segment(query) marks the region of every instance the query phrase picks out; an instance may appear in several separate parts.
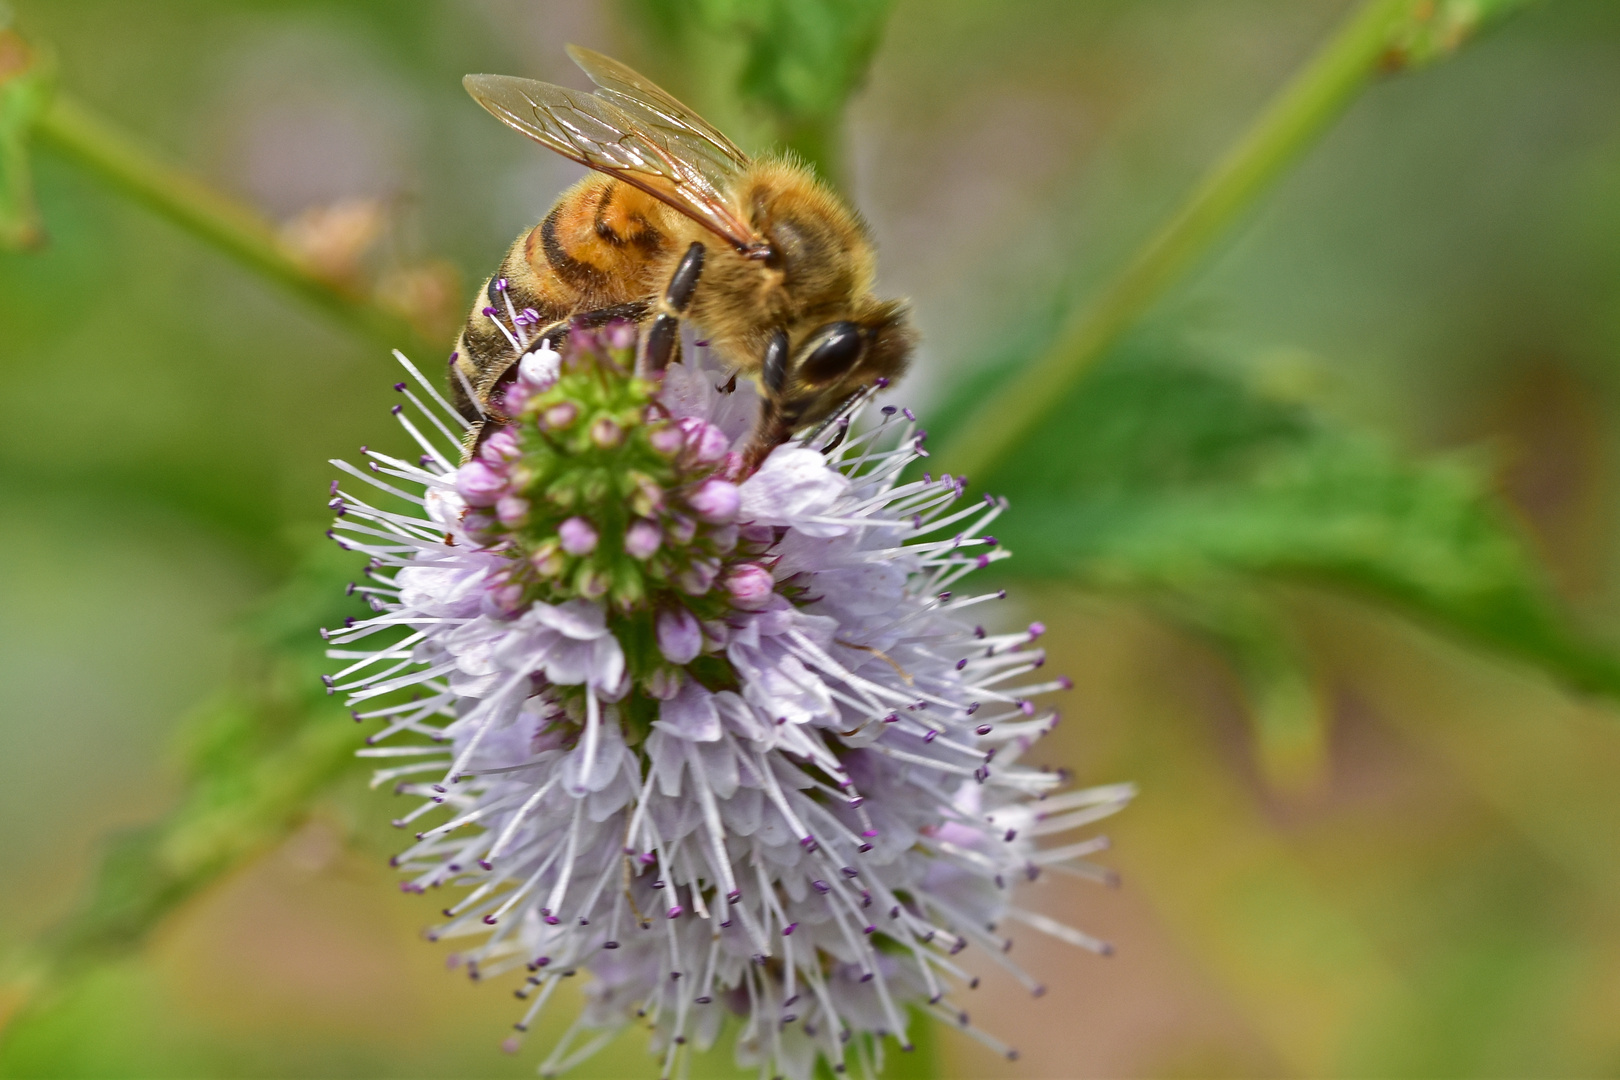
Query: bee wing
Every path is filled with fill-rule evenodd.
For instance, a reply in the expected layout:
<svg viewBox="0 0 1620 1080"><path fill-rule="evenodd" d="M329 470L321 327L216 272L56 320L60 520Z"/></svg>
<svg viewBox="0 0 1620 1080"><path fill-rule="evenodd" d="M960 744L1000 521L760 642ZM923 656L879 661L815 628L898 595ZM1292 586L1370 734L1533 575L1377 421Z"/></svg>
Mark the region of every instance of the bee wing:
<svg viewBox="0 0 1620 1080"><path fill-rule="evenodd" d="M640 188L663 201L742 250L762 249L764 241L731 205L725 193L747 159L716 132L719 143L686 124L694 118L672 98L652 87L666 101L643 102L605 86L602 94L583 93L539 81L496 75L467 75L463 84L476 101L503 122L563 156ZM635 113L612 100L637 101Z"/></svg>
<svg viewBox="0 0 1620 1080"><path fill-rule="evenodd" d="M722 133L670 94L631 68L603 54L579 46L568 45L567 53L599 88L598 95L606 98L626 113L679 144L715 161L730 177L750 165L747 156Z"/></svg>

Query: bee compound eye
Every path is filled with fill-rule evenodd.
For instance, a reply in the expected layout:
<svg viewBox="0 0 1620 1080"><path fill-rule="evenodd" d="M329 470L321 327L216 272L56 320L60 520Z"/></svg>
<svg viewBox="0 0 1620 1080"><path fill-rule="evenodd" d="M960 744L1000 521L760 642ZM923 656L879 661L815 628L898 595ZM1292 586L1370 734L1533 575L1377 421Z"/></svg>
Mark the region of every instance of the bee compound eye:
<svg viewBox="0 0 1620 1080"><path fill-rule="evenodd" d="M819 384L839 378L850 370L859 359L863 348L861 328L854 322L840 321L823 326L812 338L812 345L799 366L800 377L811 384Z"/></svg>

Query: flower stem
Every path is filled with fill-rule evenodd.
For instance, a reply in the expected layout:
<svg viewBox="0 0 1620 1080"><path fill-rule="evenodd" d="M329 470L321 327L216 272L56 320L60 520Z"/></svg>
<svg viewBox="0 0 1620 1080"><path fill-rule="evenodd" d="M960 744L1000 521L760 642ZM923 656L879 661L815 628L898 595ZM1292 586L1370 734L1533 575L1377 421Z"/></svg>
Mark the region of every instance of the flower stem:
<svg viewBox="0 0 1620 1080"><path fill-rule="evenodd" d="M1073 320L1046 354L1021 371L972 416L944 450L945 465L953 472L987 479L1008 453L1065 399L1069 390L1092 368L1111 345L1234 224L1335 119L1379 67L1400 28L1412 14L1414 0L1365 0L1283 89L1174 214L1142 248L1108 289Z"/></svg>
<svg viewBox="0 0 1620 1080"><path fill-rule="evenodd" d="M157 159L131 138L72 97L58 93L36 122L32 132L38 139L124 193L263 276L269 278L342 321L391 347L422 344L419 336L405 320L375 304L368 296L322 277L289 253L282 245L272 224L251 208L219 192L194 177Z"/></svg>

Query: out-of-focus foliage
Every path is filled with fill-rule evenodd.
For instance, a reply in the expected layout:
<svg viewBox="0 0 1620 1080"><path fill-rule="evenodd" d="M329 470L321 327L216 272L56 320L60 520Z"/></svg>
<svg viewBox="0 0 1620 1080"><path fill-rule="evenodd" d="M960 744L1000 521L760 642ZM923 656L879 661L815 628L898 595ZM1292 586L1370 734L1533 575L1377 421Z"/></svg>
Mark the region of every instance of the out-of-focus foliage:
<svg viewBox="0 0 1620 1080"><path fill-rule="evenodd" d="M355 770L353 726L341 723L346 714L324 693L320 678L326 668L319 630L363 609L345 595L345 583L356 571L355 559L326 544L313 551L245 630L240 675L184 722L182 754L187 790L183 801L161 820L111 837L99 871L80 908L42 938L31 977L46 980L39 994L47 1002L60 988L56 981L82 975L89 966L114 960L139 947L164 918L199 889L283 837L308 814L313 798L341 773Z"/></svg>
<svg viewBox="0 0 1620 1080"><path fill-rule="evenodd" d="M1412 0L1413 17L1402 26L1387 55L1387 64L1392 67L1421 67L1446 59L1482 31L1519 10L1541 0Z"/></svg>
<svg viewBox="0 0 1620 1080"><path fill-rule="evenodd" d="M1620 945L1615 718L1538 680L1614 695L1615 654L1581 627L1614 622L1615 284L1620 281L1620 129L1613 121L1620 25L1605 0L1416 0L1385 66L1427 70L1379 84L1252 218L1235 254L1201 269L1198 289L1154 311L1155 324L1238 341L1233 363L1143 340L1110 354L1009 464L972 482L1013 501L996 531L1013 551L1014 600L1051 626L1052 663L1080 686L1047 755L1091 780L1138 779L1145 795L1116 831L1125 889L1106 895L1046 882L1033 901L1120 943L1111 961L1018 947L1052 992L1033 1004L987 975L973 1019L1021 1044L1027 1063L1007 1067L947 1033L939 1055L953 1075L1589 1074L1615 1071ZM54 699L23 696L0 730L25 767L6 792L9 942L55 921L22 972L65 976L34 1000L0 986L1 1068L15 1075L530 1075L533 1060L500 1056L510 988L449 985L441 953L413 938L431 911L390 891L388 814L345 765L359 730L320 692L318 624L338 618L347 567L296 558L320 527L327 457L387 436L389 361L38 147L32 161L51 244L39 253L0 255L0 501L13 586L0 610L1 661L67 672ZM64 86L172 159L290 224L280 235L347 274L361 264L332 242L344 207L419 205L421 236L405 267L445 251L476 281L565 181L543 154L486 120L458 89L465 70L501 70L569 82L563 39L627 56L755 150L786 141L855 191L882 244L885 290L912 294L926 339L913 388L944 371L961 403L1001 375L961 379L1032 327L1056 280L1096 290L1350 9L1336 0L1290 5L917 1L848 0L624 0L618 5L442 0L399 8L306 0L291 4L19 0L20 26L58 46ZM219 631L220 612L116 585L200 581L198 546L278 599L250 626L226 687L186 712L188 660L136 646ZM1345 393L1304 403L1251 376L1272 346L1327 355ZM187 717L179 768L129 748L128 729L149 700ZM0 185L17 217L17 102L0 73ZM634 1031L580 1075L621 1076L652 1068ZM881 40L853 151L841 120ZM99 875L86 837L122 830ZM957 407L921 410L941 442Z"/></svg>
<svg viewBox="0 0 1620 1080"><path fill-rule="evenodd" d="M1463 457L1410 462L1367 434L1344 429L1300 404L1265 397L1210 367L1143 348L1120 356L1087 379L986 483L1017 506L1000 530L1019 556L1007 571L1037 577L1065 577L1093 588L1139 595L1212 635L1233 657L1252 687L1258 732L1282 759L1320 754L1320 736L1287 633L1252 592L1259 580L1295 578L1354 590L1404 609L1465 638L1539 666L1575 689L1620 698L1620 663L1610 648L1584 638L1549 590L1544 573L1493 493L1485 469ZM957 399L965 406L981 396L972 384ZM956 408L942 414L947 435Z"/></svg>
<svg viewBox="0 0 1620 1080"><path fill-rule="evenodd" d="M28 142L29 130L49 98L54 65L8 26L8 11L0 6L0 250L20 250L36 247L45 237L34 196Z"/></svg>
<svg viewBox="0 0 1620 1080"><path fill-rule="evenodd" d="M846 103L866 77L868 64L879 43L892 0L629 0L629 7L642 15L658 37L683 43L681 48L701 65L719 66L726 74L707 77L708 94L720 96L719 107L730 113L740 108L757 127L751 134L764 147L773 145L790 147L835 183L842 180L842 123Z"/></svg>

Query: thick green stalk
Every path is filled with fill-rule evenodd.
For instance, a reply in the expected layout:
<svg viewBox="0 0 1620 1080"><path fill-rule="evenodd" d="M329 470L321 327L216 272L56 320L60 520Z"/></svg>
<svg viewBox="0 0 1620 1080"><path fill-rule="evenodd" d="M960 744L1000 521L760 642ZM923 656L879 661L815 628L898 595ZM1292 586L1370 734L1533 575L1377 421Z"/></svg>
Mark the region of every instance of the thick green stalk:
<svg viewBox="0 0 1620 1080"><path fill-rule="evenodd" d="M943 464L954 473L987 478L1013 448L1047 416L1105 352L1217 240L1326 129L1382 63L1413 6L1412 0L1366 0L1278 95L1167 223L1148 241L1114 283L1090 306L1082 310L1045 355L1018 373L1001 391L975 412L942 452Z"/></svg>
<svg viewBox="0 0 1620 1080"><path fill-rule="evenodd" d="M160 161L125 134L69 96L59 93L34 124L33 135L114 187L245 265L391 348L420 344L419 335L403 320L375 304L368 297L319 276L284 249L272 224L252 209L224 195L195 178Z"/></svg>

